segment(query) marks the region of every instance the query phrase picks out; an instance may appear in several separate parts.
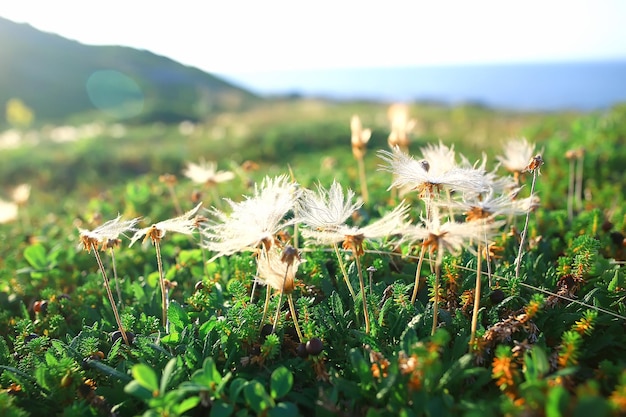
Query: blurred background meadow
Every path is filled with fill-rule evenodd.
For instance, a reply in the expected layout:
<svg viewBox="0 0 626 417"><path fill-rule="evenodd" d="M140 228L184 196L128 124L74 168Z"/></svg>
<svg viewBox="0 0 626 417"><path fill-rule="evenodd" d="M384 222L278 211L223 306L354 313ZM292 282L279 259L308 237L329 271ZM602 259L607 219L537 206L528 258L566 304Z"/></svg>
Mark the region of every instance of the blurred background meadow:
<svg viewBox="0 0 626 417"><path fill-rule="evenodd" d="M243 167L258 166L256 177L293 169L304 184L320 180L327 183L339 172L346 174L347 186L357 187L356 165L349 149L351 116L356 114L373 133L364 162L368 171L375 172L380 162L373 151L387 148L390 129L389 107L395 103L404 103L415 126L410 133L411 150L439 140L479 159L483 151L493 157L507 139L523 136L561 152L578 145L579 135L592 147L602 143L584 127L623 117L626 98L626 29L620 22L626 14L626 6L619 1L531 2L511 6L493 1L432 3L400 1L364 5L358 2L318 2L313 5L296 5L286 1L240 2L217 5L187 1L158 6L137 2L110 2L95 5L78 2L7 1L0 5L0 165L0 199L8 201L19 183L31 185L31 206L46 207L49 212L80 214L79 204L129 192L130 181L139 181L154 193L168 196L158 178L165 174L180 176L187 162L216 161L220 169L234 170L247 178Z"/></svg>

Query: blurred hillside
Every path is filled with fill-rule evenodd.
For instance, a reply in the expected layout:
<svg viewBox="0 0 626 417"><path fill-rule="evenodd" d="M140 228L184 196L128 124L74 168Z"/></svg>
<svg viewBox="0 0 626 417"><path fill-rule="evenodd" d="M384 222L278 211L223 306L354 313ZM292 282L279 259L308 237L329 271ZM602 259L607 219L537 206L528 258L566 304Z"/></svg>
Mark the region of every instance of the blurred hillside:
<svg viewBox="0 0 626 417"><path fill-rule="evenodd" d="M199 120L212 113L240 110L259 100L254 94L195 68L184 66L170 59L145 51L116 46L89 46L52 34L42 32L26 24L18 24L0 17L0 105L4 106L9 99L15 98L20 100L33 110L37 121L56 122L64 121L78 116L111 120L126 120L138 123L153 121L176 122L183 120Z"/></svg>

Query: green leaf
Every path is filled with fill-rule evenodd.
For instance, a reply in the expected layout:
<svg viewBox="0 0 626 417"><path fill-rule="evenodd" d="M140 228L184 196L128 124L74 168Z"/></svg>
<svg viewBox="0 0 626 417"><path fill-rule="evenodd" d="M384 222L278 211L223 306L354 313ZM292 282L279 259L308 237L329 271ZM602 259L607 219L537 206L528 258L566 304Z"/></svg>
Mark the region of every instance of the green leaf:
<svg viewBox="0 0 626 417"><path fill-rule="evenodd" d="M46 251L42 244L35 244L28 247L24 250L24 257L27 261L34 269L39 270L43 270L48 269L48 264L46 256Z"/></svg>
<svg viewBox="0 0 626 417"><path fill-rule="evenodd" d="M196 396L194 396L186 399L181 402L174 407L175 411L179 414L181 415L197 406L200 402L200 398Z"/></svg>
<svg viewBox="0 0 626 417"><path fill-rule="evenodd" d="M131 377L121 372L116 369L104 364L97 360L90 360L86 362L88 366L97 370L105 374L115 378L122 381L127 382L131 381Z"/></svg>
<svg viewBox="0 0 626 417"><path fill-rule="evenodd" d="M222 377L217 369L213 357L207 357L204 362L202 368L194 372L191 379L192 382L201 386L207 389L214 387L222 382Z"/></svg>
<svg viewBox="0 0 626 417"><path fill-rule="evenodd" d="M150 400L153 396L153 392L140 385L138 382L133 380L127 384L124 388L124 392L139 398L145 401Z"/></svg>
<svg viewBox="0 0 626 417"><path fill-rule="evenodd" d="M132 374L135 380L143 387L149 390L154 393L154 392L158 393L159 388L157 376L153 369L148 366L148 365L140 363L133 366L132 369Z"/></svg>
<svg viewBox="0 0 626 417"><path fill-rule="evenodd" d="M473 358L472 354L465 354L452 364L447 370L440 378L438 384L438 389L442 389L453 382L459 380L459 375L467 368L471 365Z"/></svg>
<svg viewBox="0 0 626 417"><path fill-rule="evenodd" d="M235 402L238 398L241 392L248 382L242 378L238 377L234 379L230 385L229 390L229 397L231 401Z"/></svg>
<svg viewBox="0 0 626 417"><path fill-rule="evenodd" d="M51 392L47 389L39 384L37 380L33 376L13 367L5 366L0 364L0 370L3 370L9 373L14 375L19 378L23 378L36 385L38 389L47 395L50 395Z"/></svg>
<svg viewBox="0 0 626 417"><path fill-rule="evenodd" d="M218 322L216 318L216 316L212 316L209 320L200 325L199 329L198 330L199 338L203 340L207 337L207 336L216 326Z"/></svg>
<svg viewBox="0 0 626 417"><path fill-rule="evenodd" d="M371 373L370 366L366 361L361 353L357 348L353 348L350 352L350 362L351 360L353 370L355 371L361 384L366 384L367 387L372 383L373 377Z"/></svg>
<svg viewBox="0 0 626 417"><path fill-rule="evenodd" d="M382 415L380 412L372 408L370 408L367 413L366 416L367 417L381 417Z"/></svg>
<svg viewBox="0 0 626 417"><path fill-rule="evenodd" d="M564 415L568 405L569 401L569 395L565 388L558 385L549 390L546 401L546 417L560 417Z"/></svg>
<svg viewBox="0 0 626 417"><path fill-rule="evenodd" d="M226 403L220 400L216 400L213 404L211 408L210 417L229 417L235 409L233 404Z"/></svg>
<svg viewBox="0 0 626 417"><path fill-rule="evenodd" d="M539 346L535 345L530 351L526 353L525 358L525 367L524 372L525 376L528 381L536 381L542 378L549 370L549 364L547 356L544 352Z"/></svg>
<svg viewBox="0 0 626 417"><path fill-rule="evenodd" d="M609 406L607 401L599 396L585 396L580 398L572 415L575 417L584 417L591 416L598 417L609 416Z"/></svg>
<svg viewBox="0 0 626 417"><path fill-rule="evenodd" d="M197 263L202 262L202 253L201 249L194 249L190 250L182 250L179 254L179 261L182 265L189 263Z"/></svg>
<svg viewBox="0 0 626 417"><path fill-rule="evenodd" d="M166 391L171 377L174 371L177 362L177 358L172 358L166 365L163 371L160 383L160 392L163 393Z"/></svg>
<svg viewBox="0 0 626 417"><path fill-rule="evenodd" d="M275 407L269 410L268 415L270 417L296 417L300 415L297 407L294 403L288 402L281 402Z"/></svg>
<svg viewBox="0 0 626 417"><path fill-rule="evenodd" d="M608 286L608 290L611 292L614 292L618 290L618 288L623 288L625 283L624 284L624 280L620 275L619 269L615 269L615 271L613 277L610 282Z"/></svg>
<svg viewBox="0 0 626 417"><path fill-rule="evenodd" d="M181 334L177 332L173 331L170 332L170 333L166 335L161 338L161 342L164 344L173 345L175 345L179 343L181 339Z"/></svg>
<svg viewBox="0 0 626 417"><path fill-rule="evenodd" d="M270 384L270 393L273 399L278 399L283 397L291 390L293 383L293 375L286 367L282 366L273 371L271 375Z"/></svg>
<svg viewBox="0 0 626 417"><path fill-rule="evenodd" d="M175 301L171 301L169 305L168 312L168 316L172 332L180 333L190 322L187 312L183 309L181 305Z"/></svg>
<svg viewBox="0 0 626 417"><path fill-rule="evenodd" d="M255 380L254 380L245 385L243 390L245 399L247 403L256 413L260 413L267 409L272 407L275 405L273 400L267 393L265 389L261 383Z"/></svg>

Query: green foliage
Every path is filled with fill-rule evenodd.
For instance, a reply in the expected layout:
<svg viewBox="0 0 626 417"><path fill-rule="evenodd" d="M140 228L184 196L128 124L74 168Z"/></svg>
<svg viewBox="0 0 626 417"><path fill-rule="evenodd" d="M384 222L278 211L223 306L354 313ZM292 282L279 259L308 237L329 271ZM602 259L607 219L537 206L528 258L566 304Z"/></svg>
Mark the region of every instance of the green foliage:
<svg viewBox="0 0 626 417"><path fill-rule="evenodd" d="M96 196L101 184L118 175L125 180L93 199L75 193L63 201L41 199L30 208L32 226L6 225L0 232L0 415L50 415L243 416L351 415L384 416L475 415L585 415L623 415L626 395L625 352L626 279L623 272L625 217L621 194L623 183L613 175L622 148L599 144L601 152L590 146L585 161L585 205L576 209L570 221L564 203L568 165L555 151L562 152L561 133L570 132L573 146L589 145L594 134L614 145L623 135L623 110L617 109L604 116L590 115L575 123L547 123L545 135L546 164L537 182L541 204L532 215L521 275L516 279L513 265L519 242L519 227L512 218L495 239L494 257L490 259L491 289L484 257L480 266L484 276L479 309L477 343L469 345L477 261L471 250L443 257L439 327L431 336L434 274L425 258L417 301L410 303L419 247L392 239L367 244L361 263L373 267L371 286L367 273L365 293L351 298L333 251L299 241L303 259L292 294L304 339L301 345L286 307L272 297L263 323L266 288L259 285L251 296L256 267L255 252L243 252L204 263L211 255L199 247L199 236L168 235L161 246L166 278L178 284L169 291L168 330L160 322L160 292L153 248L123 245L114 252L122 299L118 301L124 328L135 336L127 346L119 336L93 255L78 251L76 226L90 228L93 216L147 216L146 222L172 217L176 211L156 173L179 172L185 160L215 146L216 159L225 154L244 137L221 144L215 142L175 154L181 143L158 147L176 136L170 130L155 135L152 160L133 159L147 149L146 142L129 143L129 153L116 155L109 144L83 143L71 151L74 165L67 175L84 172L81 192ZM288 160L301 187L334 179L356 188L350 153L330 145L347 138L345 114L371 106L348 104L329 114L323 105L317 110L329 120L315 133L316 122L292 120L288 129L263 125L259 112L251 137L270 141L259 145L266 158L278 164ZM360 210L353 224L367 224L394 206L386 190L389 178L375 169L378 161L371 157L371 204ZM242 173L242 181L218 191L236 201L249 194L246 185L278 171L268 164L257 173ZM180 180L175 189L184 209L193 205L185 197L197 186ZM460 138L463 128L454 124L479 110L444 110L455 115L452 128ZM357 287L357 268L351 253L344 253L350 281ZM422 108L427 126L443 118L441 110ZM326 172L318 165L322 156L335 157L336 168ZM260 154L247 145L231 159L255 158ZM362 303L364 295L370 313L371 332L365 333ZM408 194L414 220L423 208L415 195ZM305 346L313 339L319 339L322 350L311 354ZM267 334L267 326L279 310L276 332ZM595 170L594 156L613 168ZM103 251L104 268L110 271L114 261ZM138 127L134 134L147 137L148 127ZM371 140L385 147L385 136L380 134ZM280 152L266 143L286 143ZM135 174L153 169L152 174L139 178ZM318 144L328 145L329 150L315 151ZM123 167L119 173L105 173Z"/></svg>

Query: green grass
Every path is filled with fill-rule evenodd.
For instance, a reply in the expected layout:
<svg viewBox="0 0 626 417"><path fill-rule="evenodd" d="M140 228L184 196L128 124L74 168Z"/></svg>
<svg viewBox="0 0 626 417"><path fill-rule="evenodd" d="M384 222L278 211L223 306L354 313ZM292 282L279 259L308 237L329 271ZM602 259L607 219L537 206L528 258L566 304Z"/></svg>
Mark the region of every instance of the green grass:
<svg viewBox="0 0 626 417"><path fill-rule="evenodd" d="M486 151L491 169L505 139L525 135L541 149L546 162L536 188L542 204L532 216L520 280L513 275L519 235L505 228L497 239L500 258L493 265L496 287L483 292L479 324L480 343L474 351L468 348L476 258L469 250L443 259L440 329L431 337L432 291L421 290L414 306L409 301L420 247L369 244L361 262L375 268L372 293L366 297L372 320L371 333L365 334L361 297L354 301L343 283L335 256L328 247L305 247L294 297L305 339L321 338L325 350L319 355L297 355L298 341L289 319L283 313L276 336L261 334L264 289L250 302L255 262L250 253L235 254L204 265L198 238L168 233L162 244L165 277L178 283L171 295L169 335L162 328L158 271L153 248L123 243L115 254L124 302L121 309L122 323L137 336L131 347L111 338L116 326L93 256L78 250L78 226L86 228L97 213L103 218L145 216L146 225L175 215L173 203L158 176L168 172L180 176L175 189L184 209L192 208L191 192L201 188L180 175L185 161L218 160L220 169L234 168L249 158L260 163L260 169L218 187L219 193L239 201L264 177L292 172L302 187L329 186L333 179L358 192L357 167L349 148L349 117L355 112L374 133L366 159L371 201L352 221L364 225L394 207L389 197L390 174L379 170L376 149L386 149L386 106L372 103L275 102L240 114L221 114L185 137L175 126L153 125L130 127L125 138L100 137L69 144L44 144L39 147L4 151L0 168L5 188L23 181L33 184L33 193L22 222L0 225L0 409L6 415L109 415L113 409L121 415L384 415L579 415L592 408L595 415L620 415L626 392L624 323L626 278L621 264L626 260L623 163L626 109L618 107L602 114L508 114L475 107L412 106L412 113L423 126L410 147L415 155L424 144L442 140L475 161ZM585 146L583 204L570 222L566 212L569 166L564 151ZM423 206L413 193L411 217L417 221ZM355 264L347 253L349 277L358 289ZM430 290L434 279L425 264L421 278ZM207 206L212 200L207 190L202 191ZM277 298L273 297L270 311L275 311Z"/></svg>

